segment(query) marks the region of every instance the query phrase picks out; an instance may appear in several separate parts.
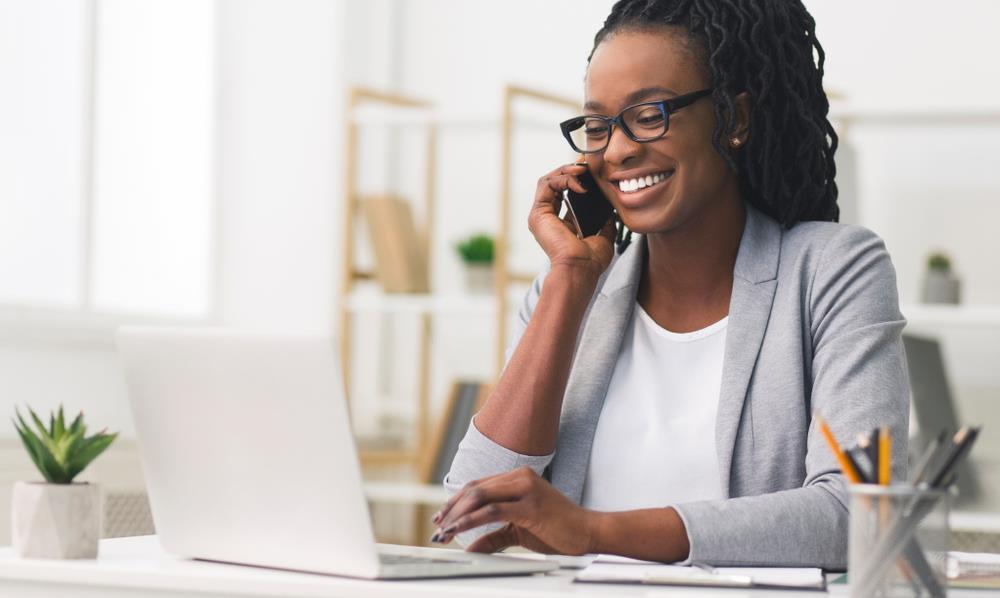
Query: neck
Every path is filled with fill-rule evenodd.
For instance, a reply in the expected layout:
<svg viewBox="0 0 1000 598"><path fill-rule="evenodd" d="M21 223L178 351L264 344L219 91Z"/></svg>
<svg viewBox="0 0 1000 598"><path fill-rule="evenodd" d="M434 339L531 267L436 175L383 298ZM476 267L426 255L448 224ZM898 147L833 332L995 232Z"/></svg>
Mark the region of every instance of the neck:
<svg viewBox="0 0 1000 598"><path fill-rule="evenodd" d="M704 210L673 231L646 235L647 250L638 299L643 308L659 323L666 328L680 332L698 329L727 316L732 289L734 268L746 217L743 203L736 196L720 202L714 209Z"/></svg>

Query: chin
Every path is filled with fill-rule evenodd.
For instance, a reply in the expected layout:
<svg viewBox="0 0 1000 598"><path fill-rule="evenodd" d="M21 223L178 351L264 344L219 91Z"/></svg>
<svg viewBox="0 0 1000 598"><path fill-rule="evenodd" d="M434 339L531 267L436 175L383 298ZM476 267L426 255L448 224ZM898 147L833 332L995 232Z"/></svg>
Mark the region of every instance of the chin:
<svg viewBox="0 0 1000 598"><path fill-rule="evenodd" d="M675 229L680 224L680 220L673 210L660 208L661 209L647 209L641 210L627 209L618 211L619 216L627 228L634 233L644 235L668 232Z"/></svg>

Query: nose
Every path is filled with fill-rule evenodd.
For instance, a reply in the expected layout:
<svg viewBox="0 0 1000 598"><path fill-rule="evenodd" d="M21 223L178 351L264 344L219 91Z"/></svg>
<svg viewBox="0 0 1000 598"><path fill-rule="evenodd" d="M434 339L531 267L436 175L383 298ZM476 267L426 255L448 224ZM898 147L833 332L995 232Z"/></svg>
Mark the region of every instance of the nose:
<svg viewBox="0 0 1000 598"><path fill-rule="evenodd" d="M635 158L641 151L641 144L628 137L620 126L613 126L608 143L603 153L604 160L610 163L618 166L623 165Z"/></svg>

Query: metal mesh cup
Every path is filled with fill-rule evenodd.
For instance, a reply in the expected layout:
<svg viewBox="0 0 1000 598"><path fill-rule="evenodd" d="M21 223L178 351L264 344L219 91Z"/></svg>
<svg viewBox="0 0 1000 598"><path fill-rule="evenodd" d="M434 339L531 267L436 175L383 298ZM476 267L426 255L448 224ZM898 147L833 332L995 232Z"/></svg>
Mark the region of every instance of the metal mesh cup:
<svg viewBox="0 0 1000 598"><path fill-rule="evenodd" d="M882 486L867 484L850 485L849 573L850 593L853 598L939 596L946 596L945 568L949 537L948 519L951 495L946 491L906 486Z"/></svg>

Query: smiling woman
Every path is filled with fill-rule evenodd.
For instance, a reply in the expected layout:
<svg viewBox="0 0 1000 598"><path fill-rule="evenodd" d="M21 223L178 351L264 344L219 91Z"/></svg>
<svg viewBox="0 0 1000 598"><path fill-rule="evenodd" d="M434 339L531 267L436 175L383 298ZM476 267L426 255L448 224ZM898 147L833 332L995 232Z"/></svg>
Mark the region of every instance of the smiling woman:
<svg viewBox="0 0 1000 598"><path fill-rule="evenodd" d="M585 83L585 115L561 123L564 136L587 163L560 166L540 179L529 219L529 228L550 259L550 270L538 278L523 305L515 347L494 392L472 422L444 484L454 494L436 517L438 542L457 537L473 551L494 551L516 543L542 552L605 552L652 560L759 565L802 565L842 568L846 562L847 512L844 479L813 421L813 409L822 411L837 434L846 435L886 424L893 432L894 475L903 475L909 394L900 335L902 328L893 266L881 240L867 229L839 224L833 156L837 146L822 85L824 53L814 34L814 21L798 0L727 2L624 0L617 3L595 39ZM558 214L564 190L585 191L578 178L587 170L616 212L600 233L580 240ZM619 256L613 249L618 226Z"/></svg>

